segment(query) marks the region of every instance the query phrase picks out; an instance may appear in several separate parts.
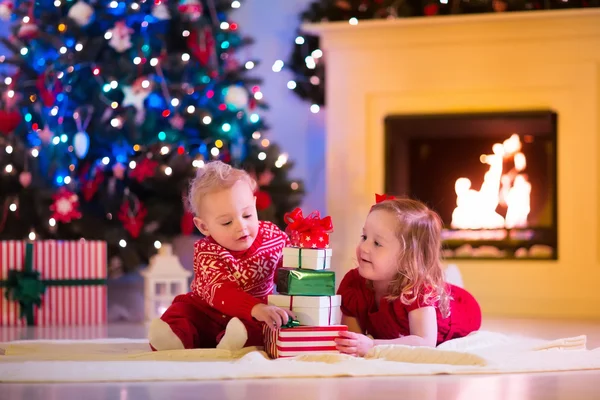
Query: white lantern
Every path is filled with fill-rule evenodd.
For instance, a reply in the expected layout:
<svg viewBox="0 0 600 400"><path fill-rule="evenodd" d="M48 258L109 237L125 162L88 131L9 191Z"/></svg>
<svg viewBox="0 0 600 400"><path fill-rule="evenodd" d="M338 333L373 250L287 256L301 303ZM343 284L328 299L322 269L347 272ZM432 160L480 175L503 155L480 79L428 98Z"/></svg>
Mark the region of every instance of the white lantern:
<svg viewBox="0 0 600 400"><path fill-rule="evenodd" d="M159 250L158 254L151 257L149 266L140 273L144 276L145 286L144 290L145 312L145 316L146 320L151 320L155 318L159 318L171 304L175 296L188 292L188 279L192 273L184 268L180 262L178 257L174 255L170 244L163 244Z"/></svg>

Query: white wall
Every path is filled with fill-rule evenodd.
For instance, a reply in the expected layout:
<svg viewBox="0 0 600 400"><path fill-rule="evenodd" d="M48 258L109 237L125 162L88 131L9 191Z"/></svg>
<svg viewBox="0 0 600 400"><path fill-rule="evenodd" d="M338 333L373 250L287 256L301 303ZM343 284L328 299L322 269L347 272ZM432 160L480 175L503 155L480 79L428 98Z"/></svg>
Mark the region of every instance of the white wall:
<svg viewBox="0 0 600 400"><path fill-rule="evenodd" d="M296 164L291 176L305 181L307 193L302 206L306 213L318 209L322 214L326 212L325 201L325 132L324 123L325 113L323 109L317 114L312 114L309 109L310 103L303 101L286 87L287 83L293 75L285 69L278 73L273 72L271 67L278 58L286 62L289 57L299 23L298 15L307 7L311 0L244 0L240 8L231 13L232 20L239 24L240 34L252 37L256 43L240 53L240 61L244 61L243 55L260 60L261 64L254 68L254 75L263 79L261 89L271 110L264 112L264 118L271 128L268 136L273 142L277 142Z"/></svg>

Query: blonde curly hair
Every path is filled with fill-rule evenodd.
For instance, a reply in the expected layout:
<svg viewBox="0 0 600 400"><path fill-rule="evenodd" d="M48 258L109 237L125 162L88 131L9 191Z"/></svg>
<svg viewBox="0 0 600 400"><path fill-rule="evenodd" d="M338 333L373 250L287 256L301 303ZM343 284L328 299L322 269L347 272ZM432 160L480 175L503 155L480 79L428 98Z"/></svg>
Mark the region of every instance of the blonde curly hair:
<svg viewBox="0 0 600 400"><path fill-rule="evenodd" d="M379 210L387 212L396 219L396 235L401 247L397 268L398 272L396 276L390 283L387 299L392 300L400 299L403 304L410 305L422 295L425 304L436 304L444 318L450 315L450 309L449 305L450 297L446 287L441 259L441 231L443 224L438 214L419 201L406 198L397 198L383 201L372 206L370 212Z"/></svg>
<svg viewBox="0 0 600 400"><path fill-rule="evenodd" d="M239 181L247 182L253 192L255 192L257 186L256 181L245 171L231 166L220 161L212 161L205 164L203 168L198 169L195 177L190 182L189 190L186 203L189 210L196 216L200 215L202 199L208 194L221 190L230 188Z"/></svg>

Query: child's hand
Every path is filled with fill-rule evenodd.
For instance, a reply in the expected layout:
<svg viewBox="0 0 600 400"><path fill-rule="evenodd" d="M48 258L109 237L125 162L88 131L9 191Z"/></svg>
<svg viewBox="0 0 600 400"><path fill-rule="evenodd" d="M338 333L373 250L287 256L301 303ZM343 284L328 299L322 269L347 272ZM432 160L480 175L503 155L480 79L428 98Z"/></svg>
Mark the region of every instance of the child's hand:
<svg viewBox="0 0 600 400"><path fill-rule="evenodd" d="M288 322L290 316L295 319L295 315L289 310L280 308L275 306L267 305L261 303L256 305L252 308L251 313L252 317L261 322L265 322L270 329L275 330L280 328L280 327Z"/></svg>
<svg viewBox="0 0 600 400"><path fill-rule="evenodd" d="M374 345L374 340L362 334L346 331L339 332L340 338L336 338L335 341L337 345L337 349L342 353L358 356L364 356Z"/></svg>

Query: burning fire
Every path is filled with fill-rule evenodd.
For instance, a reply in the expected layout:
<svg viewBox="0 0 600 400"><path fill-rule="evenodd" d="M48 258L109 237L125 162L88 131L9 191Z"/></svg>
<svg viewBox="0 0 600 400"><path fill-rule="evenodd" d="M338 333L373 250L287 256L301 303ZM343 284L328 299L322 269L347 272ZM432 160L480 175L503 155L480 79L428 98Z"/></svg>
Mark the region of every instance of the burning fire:
<svg viewBox="0 0 600 400"><path fill-rule="evenodd" d="M522 173L526 167L526 156L521 152L522 144L518 135L514 134L501 144L497 143L493 145L492 150L493 154L480 156L481 162L489 165L489 169L484 176L484 181L479 191L471 189L471 182L468 178L462 177L456 180L455 189L457 196L457 207L453 210L451 226L455 229L491 229L527 227L527 218L530 212L530 203L531 185L526 176ZM502 173L505 160L513 158L514 167L506 173ZM499 204L507 208L506 218L495 211Z"/></svg>

